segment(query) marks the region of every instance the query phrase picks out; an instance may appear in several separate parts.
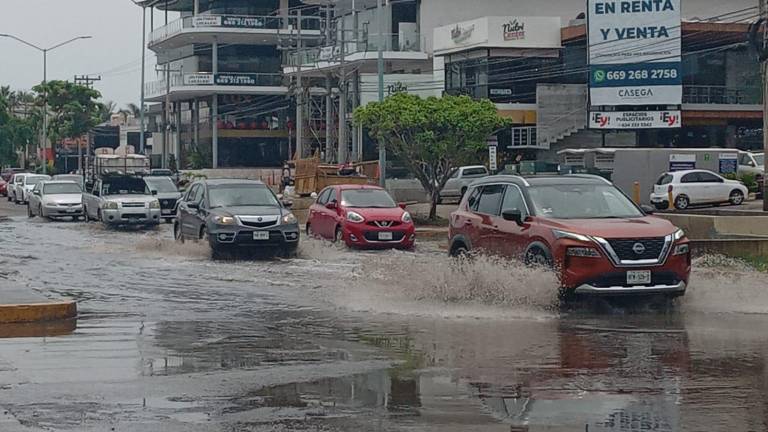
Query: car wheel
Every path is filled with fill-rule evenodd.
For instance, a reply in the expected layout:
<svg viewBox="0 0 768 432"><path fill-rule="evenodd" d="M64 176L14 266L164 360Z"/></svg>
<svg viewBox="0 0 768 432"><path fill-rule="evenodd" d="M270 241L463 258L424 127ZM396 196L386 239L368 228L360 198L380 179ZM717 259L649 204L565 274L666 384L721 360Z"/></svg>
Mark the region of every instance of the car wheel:
<svg viewBox="0 0 768 432"><path fill-rule="evenodd" d="M460 258L469 256L470 252L469 248L462 242L457 242L450 250L450 257Z"/></svg>
<svg viewBox="0 0 768 432"><path fill-rule="evenodd" d="M174 235L174 239L180 243L184 243L184 237L182 232L180 223L176 222L175 222L173 226Z"/></svg>
<svg viewBox="0 0 768 432"><path fill-rule="evenodd" d="M743 193L739 190L733 190L730 195L729 200L732 205L739 205L743 204L745 198Z"/></svg>
<svg viewBox="0 0 768 432"><path fill-rule="evenodd" d="M684 210L688 208L690 204L690 201L688 197L684 195L679 195L675 200L674 205L677 210Z"/></svg>
<svg viewBox="0 0 768 432"><path fill-rule="evenodd" d="M552 260L550 256L546 251L539 247L531 247L525 254L525 265L552 268Z"/></svg>
<svg viewBox="0 0 768 432"><path fill-rule="evenodd" d="M42 205L39 205L38 208L38 212L37 214L41 217L46 217L48 216L44 215ZM48 217L48 219L53 219L49 217Z"/></svg>
<svg viewBox="0 0 768 432"><path fill-rule="evenodd" d="M336 229L334 238L334 242L340 244L344 242L343 230L341 226L338 226Z"/></svg>

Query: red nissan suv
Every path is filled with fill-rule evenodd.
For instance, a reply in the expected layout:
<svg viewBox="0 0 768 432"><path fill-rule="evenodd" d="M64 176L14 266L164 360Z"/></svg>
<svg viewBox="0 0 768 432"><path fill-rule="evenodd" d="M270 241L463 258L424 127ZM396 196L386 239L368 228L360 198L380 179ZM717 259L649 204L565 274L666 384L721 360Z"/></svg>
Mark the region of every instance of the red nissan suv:
<svg viewBox="0 0 768 432"><path fill-rule="evenodd" d="M651 215L651 211L637 206L612 184L601 177L586 175L541 177L492 176L473 183L450 220L450 253L455 256L474 251L521 259L526 263L550 266L558 273L564 293L603 295L627 295L660 294L675 298L685 293L691 269L689 242L684 233L668 221Z"/></svg>

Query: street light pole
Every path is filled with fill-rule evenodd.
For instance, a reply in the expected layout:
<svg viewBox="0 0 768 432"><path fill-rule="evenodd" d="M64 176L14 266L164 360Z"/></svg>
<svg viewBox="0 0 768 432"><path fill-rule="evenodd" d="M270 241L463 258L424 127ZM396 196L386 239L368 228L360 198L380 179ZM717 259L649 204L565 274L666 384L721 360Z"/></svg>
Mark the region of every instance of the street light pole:
<svg viewBox="0 0 768 432"><path fill-rule="evenodd" d="M379 36L377 65L378 79L378 99L380 103L384 101L384 69L383 46L385 42L383 16L382 0L376 0L377 6L377 24ZM383 142L379 142L379 183L381 187L386 187L386 149Z"/></svg>
<svg viewBox="0 0 768 432"><path fill-rule="evenodd" d="M141 61L141 78L140 101L140 146L141 152L146 154L145 142L145 69L146 55L145 57L146 37L146 6L142 5L142 38Z"/></svg>
<svg viewBox="0 0 768 432"><path fill-rule="evenodd" d="M48 115L47 111L48 107L47 100L47 53L55 49L63 46L80 39L90 39L92 36L80 36L70 39L47 48L43 48L26 41L13 35L7 34L0 34L0 37L10 38L37 50L43 53L43 78L44 102L42 140L42 147L43 153L42 158L43 164L42 173L47 174L47 157L46 153L47 149L47 131Z"/></svg>

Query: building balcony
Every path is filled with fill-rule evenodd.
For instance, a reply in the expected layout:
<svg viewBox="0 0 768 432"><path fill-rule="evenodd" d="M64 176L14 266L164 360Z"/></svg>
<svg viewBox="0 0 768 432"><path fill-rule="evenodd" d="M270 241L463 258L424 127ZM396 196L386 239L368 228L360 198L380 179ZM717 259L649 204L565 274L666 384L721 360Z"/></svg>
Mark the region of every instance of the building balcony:
<svg viewBox="0 0 768 432"><path fill-rule="evenodd" d="M195 16L181 18L154 30L149 34L148 47L155 51L161 51L175 49L197 43L212 43L215 37L219 43L230 44L254 44L273 45L278 43L281 37L298 35L298 17L264 16L210 15L204 14ZM318 38L321 34L321 22L319 17L302 17L301 22L301 33L303 38Z"/></svg>
<svg viewBox="0 0 768 432"><path fill-rule="evenodd" d="M342 51L344 63L348 65L353 64L362 73L376 72L379 46L381 45L384 61L398 61L398 68L408 68L408 63L412 63L414 67L423 66L431 66L428 53L424 52L425 40L423 36L417 33L402 33L398 34L385 34L382 41L376 34L364 34L357 40L352 37L343 43L339 41L332 46L314 47L292 52L287 55L284 70L285 74L292 74L298 72L300 66L302 73L310 74L314 71L319 72L337 68L342 65Z"/></svg>
<svg viewBox="0 0 768 432"><path fill-rule="evenodd" d="M287 94L288 88L283 85L283 75L278 73L241 74L237 73L193 73L189 74L171 74L170 87L164 79L147 83L145 87L146 100L150 102L163 102L168 94L171 101L187 100L199 97L205 97L217 94L223 95L227 94L248 95L272 95Z"/></svg>
<svg viewBox="0 0 768 432"><path fill-rule="evenodd" d="M683 102L685 110L720 111L745 111L762 110L762 96L760 87L734 87L685 85L683 88Z"/></svg>

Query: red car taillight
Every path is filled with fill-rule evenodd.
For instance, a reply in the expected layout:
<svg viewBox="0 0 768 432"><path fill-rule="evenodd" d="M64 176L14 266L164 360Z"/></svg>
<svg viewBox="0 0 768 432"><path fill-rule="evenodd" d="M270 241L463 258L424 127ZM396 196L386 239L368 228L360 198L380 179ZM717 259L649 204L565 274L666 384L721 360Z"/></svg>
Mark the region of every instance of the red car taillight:
<svg viewBox="0 0 768 432"><path fill-rule="evenodd" d="M671 183L668 187L668 193L672 193L673 191L673 186Z"/></svg>

